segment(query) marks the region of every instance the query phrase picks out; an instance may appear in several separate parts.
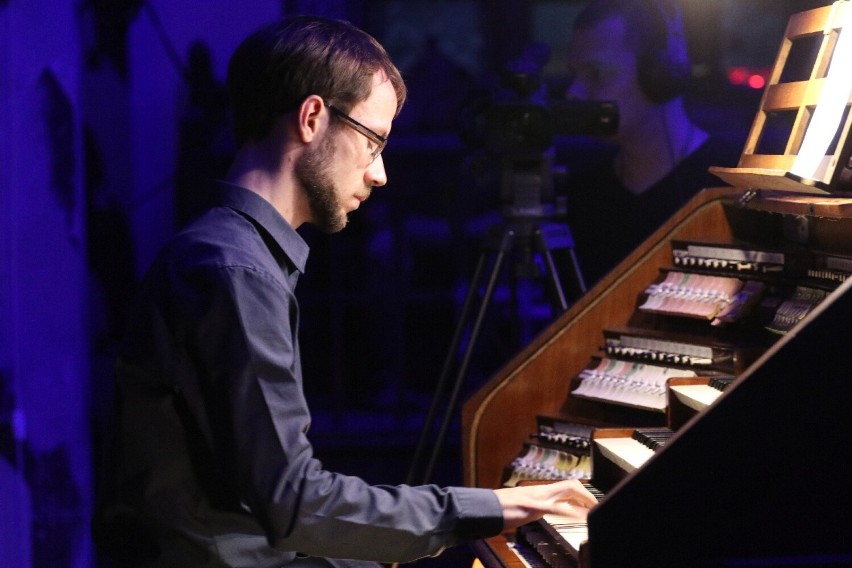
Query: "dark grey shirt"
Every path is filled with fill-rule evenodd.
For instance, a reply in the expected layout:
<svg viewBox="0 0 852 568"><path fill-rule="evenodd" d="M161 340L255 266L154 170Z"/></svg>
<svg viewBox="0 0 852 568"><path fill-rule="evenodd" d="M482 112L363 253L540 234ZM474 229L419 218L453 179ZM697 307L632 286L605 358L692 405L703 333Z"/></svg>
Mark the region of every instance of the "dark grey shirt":
<svg viewBox="0 0 852 568"><path fill-rule="evenodd" d="M382 561L411 561L464 541L494 535L502 529L502 512L494 492L483 489L367 485L362 479L326 471L314 457L307 435L311 418L303 393L298 337L299 308L293 291L308 257L308 246L268 202L246 189L219 182L220 202L175 237L159 256L144 280L139 307L118 363L115 489L95 524L95 535L104 546L137 560L126 565L281 567L302 555Z"/></svg>

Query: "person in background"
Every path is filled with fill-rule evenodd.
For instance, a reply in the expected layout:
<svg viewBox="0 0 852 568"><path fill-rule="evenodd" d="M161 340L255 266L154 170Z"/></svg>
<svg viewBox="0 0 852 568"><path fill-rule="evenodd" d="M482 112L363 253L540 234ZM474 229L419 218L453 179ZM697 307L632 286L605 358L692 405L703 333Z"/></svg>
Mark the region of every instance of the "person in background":
<svg viewBox="0 0 852 568"><path fill-rule="evenodd" d="M567 206L568 222L575 240L575 249L584 278L589 285L599 280L702 188L726 185L707 171L710 166L733 166L739 158L740 148L723 139L712 136L689 118L683 99L691 76L681 10L674 0L592 0L576 18L568 48L568 65L572 80L566 94L568 98L615 102L619 113L617 132L606 140L603 150L569 170Z"/></svg>
<svg viewBox="0 0 852 568"><path fill-rule="evenodd" d="M349 215L387 180L381 153L406 97L406 86L384 49L369 35L345 22L304 16L268 25L244 40L229 62L228 83L237 152L225 180L212 184L213 205L172 239L159 255L143 280L138 305L116 365L117 379L114 438L107 483L92 526L99 549L113 566L214 567L350 566L372 561L403 562L439 553L446 547L496 534L553 513L582 521L596 500L578 481L502 489L425 486L372 486L358 478L325 470L314 456L309 438L310 413L304 396L298 330L301 315L294 291L310 250L296 230L306 222L330 233L344 229Z"/></svg>

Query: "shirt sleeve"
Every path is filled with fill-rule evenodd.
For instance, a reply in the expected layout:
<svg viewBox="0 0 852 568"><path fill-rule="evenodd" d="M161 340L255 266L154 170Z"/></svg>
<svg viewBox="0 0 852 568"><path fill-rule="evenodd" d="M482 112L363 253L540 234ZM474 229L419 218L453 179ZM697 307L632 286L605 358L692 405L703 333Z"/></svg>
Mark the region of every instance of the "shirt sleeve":
<svg viewBox="0 0 852 568"><path fill-rule="evenodd" d="M250 268L223 268L222 289L213 291L217 325L199 327L198 339L207 360L202 366L210 370L213 406L221 411L209 421L215 424L213 438L217 460L225 471L231 466L241 504L262 522L271 546L312 555L382 561L407 561L433 554L467 540L492 536L502 530L502 510L494 492L488 489L428 486L371 486L359 478L326 471L315 458L307 434L311 418L303 392L297 337L298 307L293 293L280 280Z"/></svg>

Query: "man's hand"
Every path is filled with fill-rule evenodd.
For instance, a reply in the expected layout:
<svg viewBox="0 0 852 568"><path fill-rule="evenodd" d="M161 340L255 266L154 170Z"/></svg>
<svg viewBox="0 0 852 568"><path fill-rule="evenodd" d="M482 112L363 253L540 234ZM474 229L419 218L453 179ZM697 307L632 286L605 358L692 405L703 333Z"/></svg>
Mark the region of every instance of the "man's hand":
<svg viewBox="0 0 852 568"><path fill-rule="evenodd" d="M579 522L585 521L588 512L597 502L594 496L577 480L566 480L547 484L522 486L497 489L495 492L503 508L504 530L513 529L541 518L546 514L553 514L575 519Z"/></svg>

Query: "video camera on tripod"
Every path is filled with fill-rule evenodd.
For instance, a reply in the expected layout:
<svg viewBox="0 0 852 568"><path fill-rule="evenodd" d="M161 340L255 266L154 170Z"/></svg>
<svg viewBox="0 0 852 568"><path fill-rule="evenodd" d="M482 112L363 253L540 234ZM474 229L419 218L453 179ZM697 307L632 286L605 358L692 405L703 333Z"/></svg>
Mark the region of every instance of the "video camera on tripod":
<svg viewBox="0 0 852 568"><path fill-rule="evenodd" d="M493 295L504 259L515 252L515 276L537 278L542 272L533 257L542 257L555 309L565 311L567 302L551 250L567 248L576 288L580 294L585 293L585 284L573 250L573 240L566 224L550 221L559 213L564 213L565 199L560 200L555 190L553 137L559 135L603 135L615 133L619 121L615 103L563 100L548 102L542 94L540 68L549 56L549 48L540 44L531 46L523 58L515 62L503 78L504 95L473 108L463 115L470 122L462 125L462 142L499 162L502 212L507 222L487 230L482 249L436 389L415 454L407 482L414 483L434 417L439 407L445 407L445 412L421 483L427 483L447 431L465 373L488 307ZM446 405L440 400L464 336L468 339ZM481 287L485 287L473 322L468 321ZM493 259L490 272L486 273L489 258ZM469 336L465 333L470 323Z"/></svg>
<svg viewBox="0 0 852 568"><path fill-rule="evenodd" d="M615 103L610 101L547 100L540 74L540 64L530 62L528 57L512 64L502 79L503 92L493 99L480 104L469 116L469 124L464 125L461 135L462 141L470 147L485 151L498 165L500 181L500 195L503 215L510 218L552 218L565 212L565 199L556 190L555 176L562 173L554 167L553 137L560 135L605 135L615 133L618 123L618 111Z"/></svg>

